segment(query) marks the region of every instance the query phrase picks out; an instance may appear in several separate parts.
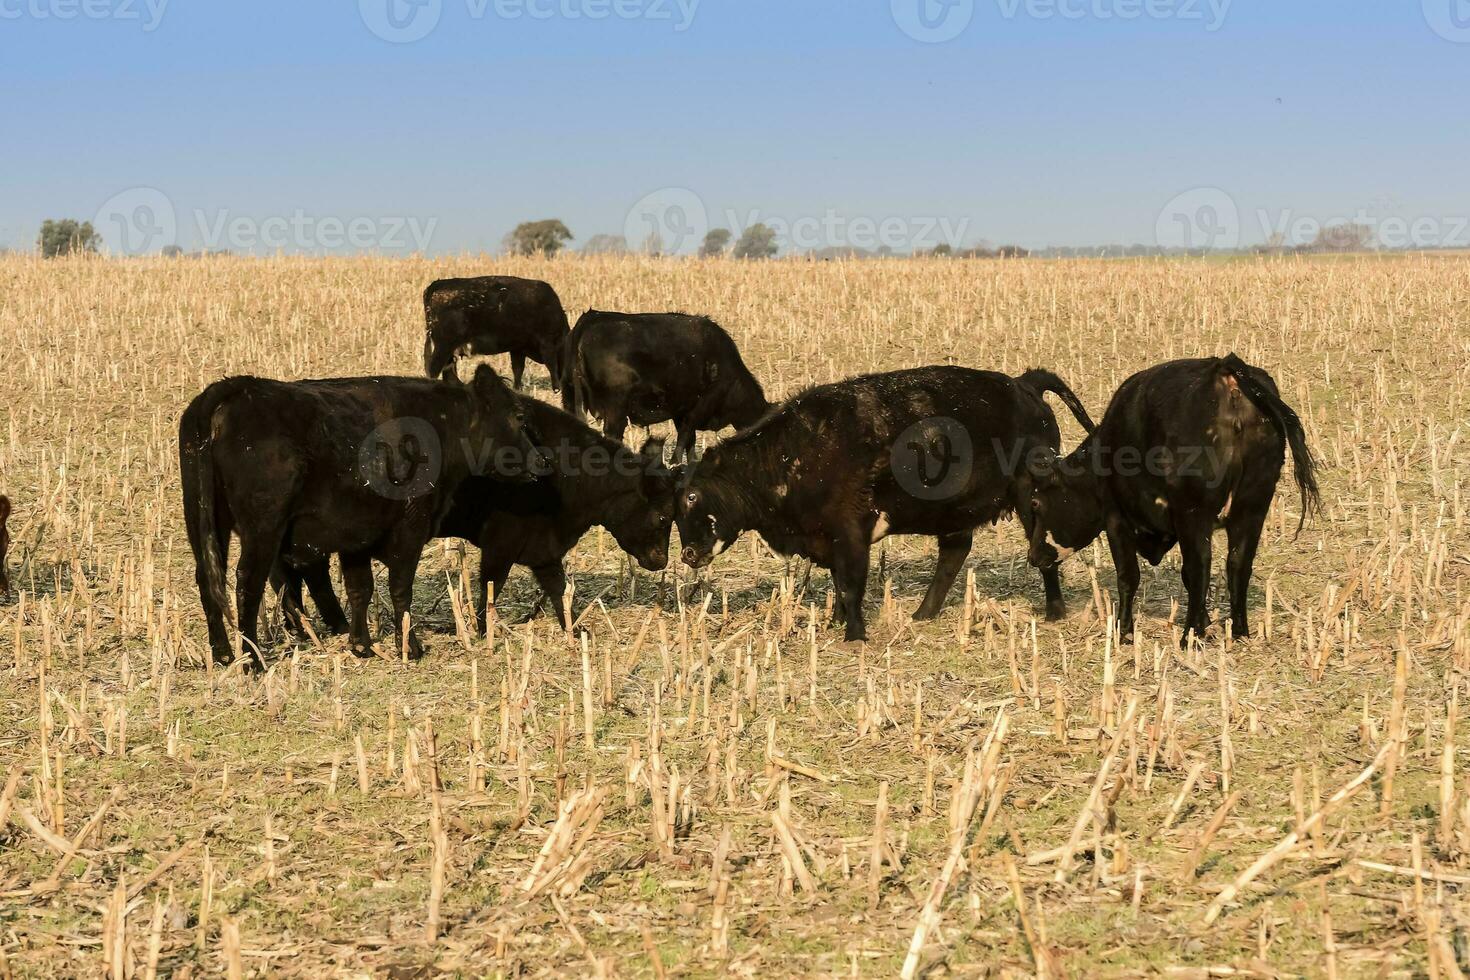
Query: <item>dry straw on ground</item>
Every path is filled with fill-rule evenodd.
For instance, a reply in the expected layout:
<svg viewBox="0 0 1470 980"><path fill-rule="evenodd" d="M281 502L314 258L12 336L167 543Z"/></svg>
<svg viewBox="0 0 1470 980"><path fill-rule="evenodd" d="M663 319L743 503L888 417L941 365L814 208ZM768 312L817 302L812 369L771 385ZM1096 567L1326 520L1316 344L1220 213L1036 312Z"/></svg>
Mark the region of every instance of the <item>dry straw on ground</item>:
<svg viewBox="0 0 1470 980"><path fill-rule="evenodd" d="M1461 257L1207 262L995 262L741 263L630 259L56 261L0 259L0 489L14 499L13 598L0 614L0 976L805 975L1273 976L1462 975L1470 968L1470 795L1464 710L1470 673L1470 431L1470 262ZM1067 566L1068 620L1035 624L1040 589L1013 524L979 531L966 578L937 623L908 622L933 562L929 541L890 540L866 649L842 649L825 623L828 583L744 540L712 566L708 590L658 611L650 575L628 581L611 538L593 531L571 558L587 645L567 641L549 619L516 626L534 597L528 577L512 579L490 642L466 632L472 558L436 542L424 558L415 611L431 640L424 663L352 659L337 639L286 646L271 606L279 662L261 679L203 667L205 642L177 500L175 420L206 382L232 372L287 378L415 371L421 343L420 289L434 276L495 271L551 280L574 317L582 308L705 311L726 324L773 395L864 370L937 362L1061 372L1095 413L1129 372L1164 358L1233 350L1274 373L1325 463L1326 515L1295 541L1296 498L1279 496L1257 564L1253 640L1176 654L1177 564L1145 573L1139 644L1117 647L1106 635L1112 568L1098 547Z"/></svg>

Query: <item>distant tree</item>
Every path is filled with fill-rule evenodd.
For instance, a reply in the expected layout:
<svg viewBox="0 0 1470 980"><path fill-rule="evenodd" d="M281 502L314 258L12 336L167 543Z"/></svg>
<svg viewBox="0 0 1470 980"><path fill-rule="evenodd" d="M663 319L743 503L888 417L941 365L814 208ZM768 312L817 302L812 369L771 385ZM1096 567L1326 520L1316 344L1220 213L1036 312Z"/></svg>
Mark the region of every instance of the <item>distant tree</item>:
<svg viewBox="0 0 1470 980"><path fill-rule="evenodd" d="M733 257L741 259L762 259L774 257L777 253L779 247L775 240L775 232L763 223L755 223L745 229L736 243L732 252Z"/></svg>
<svg viewBox="0 0 1470 980"><path fill-rule="evenodd" d="M720 228L710 229L704 238L698 253L700 257L715 257L723 254L728 246L732 236L728 229Z"/></svg>
<svg viewBox="0 0 1470 980"><path fill-rule="evenodd" d="M597 234L588 239L580 251L584 254L625 254L628 250L626 239L622 235L608 234Z"/></svg>
<svg viewBox="0 0 1470 980"><path fill-rule="evenodd" d="M996 252L997 257L1002 258L1024 258L1029 256L1031 252L1023 247L1015 245L1003 245Z"/></svg>
<svg viewBox="0 0 1470 980"><path fill-rule="evenodd" d="M171 258L177 258L186 256L184 250L176 244L171 244L166 246L162 249L160 254L164 257Z"/></svg>
<svg viewBox="0 0 1470 980"><path fill-rule="evenodd" d="M43 257L54 257L79 252L96 252L100 245L100 238L90 222L78 222L73 219L48 220L44 221L39 234L37 243L38 249Z"/></svg>
<svg viewBox="0 0 1470 980"><path fill-rule="evenodd" d="M550 257L560 251L574 236L564 223L557 219L545 219L537 221L521 223L507 235L504 243L510 254L527 256L541 254Z"/></svg>
<svg viewBox="0 0 1470 980"><path fill-rule="evenodd" d="M928 254L933 257L951 257L953 253L953 247L948 243L940 243L930 250Z"/></svg>
<svg viewBox="0 0 1470 980"><path fill-rule="evenodd" d="M1315 241L1309 246L1310 250L1333 252L1354 252L1369 249L1374 239L1374 231L1370 226L1351 223L1329 225L1321 228Z"/></svg>

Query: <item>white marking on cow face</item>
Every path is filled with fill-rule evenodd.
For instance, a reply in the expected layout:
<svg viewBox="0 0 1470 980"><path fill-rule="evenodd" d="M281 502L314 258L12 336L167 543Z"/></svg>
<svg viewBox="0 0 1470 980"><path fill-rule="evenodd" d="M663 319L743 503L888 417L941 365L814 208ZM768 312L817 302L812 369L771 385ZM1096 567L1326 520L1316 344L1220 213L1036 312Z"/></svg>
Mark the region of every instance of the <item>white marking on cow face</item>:
<svg viewBox="0 0 1470 980"><path fill-rule="evenodd" d="M727 542L717 538L714 543L711 553L711 557L717 556L724 552L728 546Z"/></svg>
<svg viewBox="0 0 1470 980"><path fill-rule="evenodd" d="M1163 496L1157 496L1154 501L1155 505L1161 509L1168 509L1168 502Z"/></svg>
<svg viewBox="0 0 1470 980"><path fill-rule="evenodd" d="M871 543L876 543L882 540L888 533L891 526L889 515L880 512L874 527L871 538Z"/></svg>
<svg viewBox="0 0 1470 980"><path fill-rule="evenodd" d="M1075 549L1065 547L1056 542L1049 530L1046 535L1046 543L1052 547L1057 553L1057 562L1061 562L1075 553Z"/></svg>

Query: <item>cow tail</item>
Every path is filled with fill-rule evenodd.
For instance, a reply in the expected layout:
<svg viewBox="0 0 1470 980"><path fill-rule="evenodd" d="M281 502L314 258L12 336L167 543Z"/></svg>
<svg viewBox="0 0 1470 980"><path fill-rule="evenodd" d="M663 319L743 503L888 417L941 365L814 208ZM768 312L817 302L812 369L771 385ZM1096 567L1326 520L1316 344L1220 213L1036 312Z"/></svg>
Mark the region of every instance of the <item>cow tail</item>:
<svg viewBox="0 0 1470 980"><path fill-rule="evenodd" d="M571 330L566 339L563 358L561 384L562 409L580 418L588 409L588 394L586 390L585 371L581 342L584 329L583 323L579 320L578 324Z"/></svg>
<svg viewBox="0 0 1470 980"><path fill-rule="evenodd" d="M1087 433L1091 434L1096 430L1096 426L1081 401L1064 381L1055 373L1042 369L1030 369L1023 374L1016 380L1038 394L1049 392L1057 396L1069 409Z"/></svg>
<svg viewBox="0 0 1470 980"><path fill-rule="evenodd" d="M218 546L216 507L216 487L210 431L212 416L229 391L221 391L225 383L215 384L188 407L181 422L181 463L191 467L195 485L195 497L184 501L185 507L192 510L200 542L200 557L207 586L213 600L233 625L234 619L233 609L226 592L224 562Z"/></svg>
<svg viewBox="0 0 1470 980"><path fill-rule="evenodd" d="M1322 505L1316 476L1319 464L1307 444L1304 429L1298 414L1275 393L1260 383L1250 367L1233 353L1222 359L1222 370L1235 379L1240 388L1259 411L1268 418L1281 434L1291 449L1294 476L1301 495L1301 512L1297 532L1301 531L1309 515L1320 514Z"/></svg>

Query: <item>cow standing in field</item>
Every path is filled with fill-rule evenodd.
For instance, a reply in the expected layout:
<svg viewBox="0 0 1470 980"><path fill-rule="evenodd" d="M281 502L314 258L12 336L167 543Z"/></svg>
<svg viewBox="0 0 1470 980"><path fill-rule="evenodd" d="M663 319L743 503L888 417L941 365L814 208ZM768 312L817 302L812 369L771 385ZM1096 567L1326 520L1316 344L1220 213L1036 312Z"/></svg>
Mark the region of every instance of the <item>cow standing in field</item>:
<svg viewBox="0 0 1470 980"><path fill-rule="evenodd" d="M1188 597L1184 642L1203 637L1208 624L1207 596L1211 571L1212 531L1224 527L1228 541L1227 579L1234 637L1248 637L1247 595L1255 554L1289 444L1302 507L1298 530L1320 505L1315 463L1296 412L1282 400L1272 376L1231 354L1226 357L1172 361L1128 377L1113 397L1096 432L1064 459L1044 460L1034 474L1031 562L1042 569L1055 569L1060 561L1106 532L1119 582L1118 624L1123 638L1132 639L1140 553L1156 566L1177 541L1183 554L1182 575Z"/></svg>
<svg viewBox="0 0 1470 980"><path fill-rule="evenodd" d="M568 320L556 292L546 282L509 276L488 276L471 278L442 279L428 285L423 296L426 320L425 369L427 376L437 379L453 362L458 351L476 355L510 354L513 387L521 389L526 359L540 362L548 368L553 390L558 389L562 373L562 351L568 335Z"/></svg>
<svg viewBox="0 0 1470 980"><path fill-rule="evenodd" d="M539 458L523 430L519 400L491 369L481 366L470 385L409 378L384 377L285 382L238 376L214 383L192 401L180 420L180 459L185 520L214 659L226 663L234 656L226 627L225 563L232 529L240 538L236 596L243 651L252 669L262 667L257 635L258 612L268 577L278 559L297 567L319 565L330 553L340 553L351 612L350 633L357 654L372 654L366 614L373 592L372 559L386 564L398 643L416 657L423 649L415 633L402 634L419 558L461 481L494 461L498 472L522 473Z"/></svg>
<svg viewBox="0 0 1470 980"><path fill-rule="evenodd" d="M5 595L12 591L6 570L6 560L9 543L9 535L7 524L11 511L11 504L9 498L0 494L0 595Z"/></svg>
<svg viewBox="0 0 1470 980"><path fill-rule="evenodd" d="M863 604L871 546L889 534L934 535L940 551L934 576L915 619L936 617L972 545L973 529L1017 510L1016 478L1029 456L1061 445L1056 419L1041 393L1056 393L1088 432L1093 425L1082 405L1060 377L1037 369L1017 377L947 365L862 376L801 392L755 425L716 445L690 470L676 512L686 565L702 567L749 529L757 532L780 554L802 556L831 569L837 600L834 614L845 620L847 641L865 639ZM1042 571L1049 617L1065 614L1057 569Z"/></svg>
<svg viewBox="0 0 1470 980"><path fill-rule="evenodd" d="M663 466L663 440L651 438L638 453L599 433L566 412L530 398L522 398L527 426L538 435L540 455L548 461L548 470L529 483L513 484L474 475L460 484L436 536L463 538L481 550L479 608L481 624L486 622L490 596L499 597L513 565L527 566L545 593L532 615L547 603L560 619L566 584L564 558L594 524L608 528L621 548L649 571L665 568L676 488L674 475ZM328 628L345 620L333 591L325 562L286 575L283 603L289 626L300 633L301 586L304 579Z"/></svg>
<svg viewBox="0 0 1470 980"><path fill-rule="evenodd" d="M579 319L568 340L562 385L563 407L576 414L587 412L603 421L606 435L620 440L629 421L644 427L672 419L677 430L677 457L687 460L693 452L697 431L717 431L728 426L743 428L759 420L770 407L761 386L745 365L732 338L710 318L677 313L624 314L589 310Z"/></svg>

